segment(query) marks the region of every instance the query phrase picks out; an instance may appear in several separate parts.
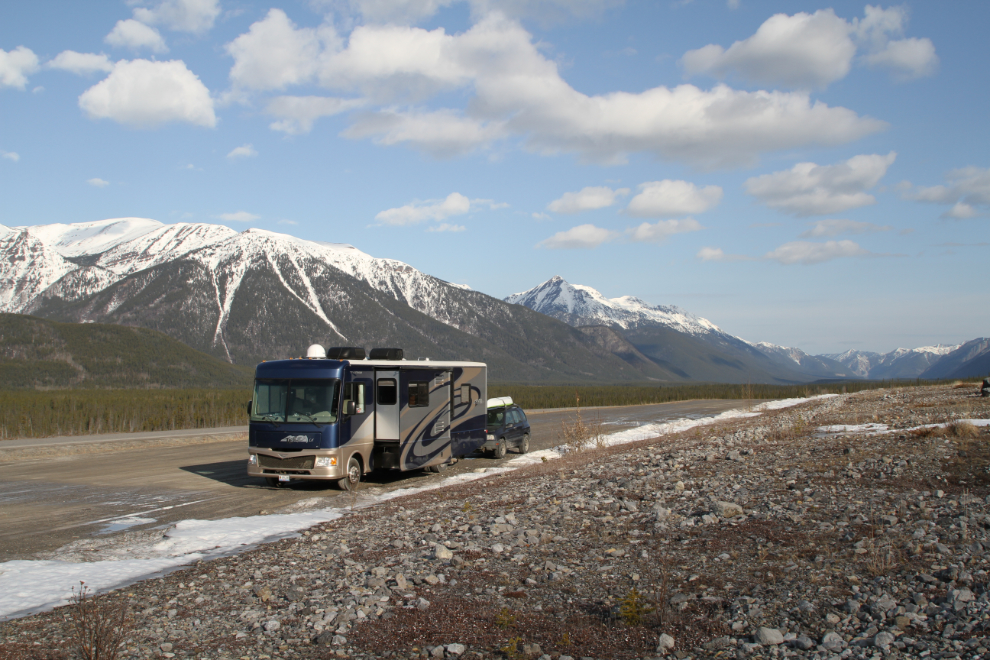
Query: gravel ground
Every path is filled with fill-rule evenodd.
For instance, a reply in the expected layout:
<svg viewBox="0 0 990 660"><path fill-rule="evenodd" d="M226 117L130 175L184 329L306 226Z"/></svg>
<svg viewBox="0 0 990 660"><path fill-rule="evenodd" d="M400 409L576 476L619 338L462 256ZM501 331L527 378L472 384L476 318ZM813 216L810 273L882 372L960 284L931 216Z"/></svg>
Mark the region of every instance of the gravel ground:
<svg viewBox="0 0 990 660"><path fill-rule="evenodd" d="M975 658L989 655L990 429L954 421L990 418L990 401L969 386L880 390L827 398L756 417L623 446L569 453L562 458L467 484L390 501L235 556L209 561L96 598L104 612L125 603L133 619L120 658L270 659L347 658L519 658L563 660L589 658ZM0 624L0 660L73 658L68 607Z"/></svg>

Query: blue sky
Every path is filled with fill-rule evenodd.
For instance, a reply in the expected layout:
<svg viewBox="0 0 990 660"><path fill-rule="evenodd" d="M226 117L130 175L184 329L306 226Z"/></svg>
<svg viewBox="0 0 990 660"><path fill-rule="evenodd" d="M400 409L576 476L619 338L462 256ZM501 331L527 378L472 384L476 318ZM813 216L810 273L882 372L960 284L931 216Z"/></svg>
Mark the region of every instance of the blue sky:
<svg viewBox="0 0 990 660"><path fill-rule="evenodd" d="M750 340L768 341L817 353L954 343L988 334L987 268L990 255L990 132L987 125L990 4L982 2L897 4L720 1L636 2L605 0L298 0L262 4L229 0L170 0L79 2L37 0L4 6L0 34L0 225L17 226L135 216L170 222L207 222L280 231L308 239L347 243L498 297L525 290L557 274L610 296L633 295L655 304L676 304Z"/></svg>

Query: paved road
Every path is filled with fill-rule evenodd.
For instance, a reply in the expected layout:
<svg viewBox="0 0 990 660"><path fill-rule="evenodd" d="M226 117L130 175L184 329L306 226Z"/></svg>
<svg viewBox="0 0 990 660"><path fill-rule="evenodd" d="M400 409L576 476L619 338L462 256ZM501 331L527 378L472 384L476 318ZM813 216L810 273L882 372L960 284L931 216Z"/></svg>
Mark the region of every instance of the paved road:
<svg viewBox="0 0 990 660"><path fill-rule="evenodd" d="M22 452L29 446L48 453L62 446L67 455L34 457L0 464L0 561L34 558L36 553L53 551L75 540L165 526L186 518L212 519L260 514L312 497L337 497L341 494L326 483L301 481L289 488L275 489L245 475L246 437L243 430L217 429L182 433L185 441L206 435L211 439L200 444L159 445L173 436L157 434L116 434L115 438L59 438L25 441L17 451ZM585 420L599 416L610 432L649 423L688 417L705 417L758 402L757 401L693 401L654 405L584 409ZM437 476L421 472L391 473L369 478L369 484L388 488L420 485L476 468L498 465L498 460L472 456ZM530 413L533 450L560 445L561 420L573 419L573 409ZM100 453L72 453L65 445L114 442L119 435L121 451L108 451L104 444ZM154 435L143 448L137 436ZM0 453L17 441L0 442ZM227 434L226 441L214 440Z"/></svg>

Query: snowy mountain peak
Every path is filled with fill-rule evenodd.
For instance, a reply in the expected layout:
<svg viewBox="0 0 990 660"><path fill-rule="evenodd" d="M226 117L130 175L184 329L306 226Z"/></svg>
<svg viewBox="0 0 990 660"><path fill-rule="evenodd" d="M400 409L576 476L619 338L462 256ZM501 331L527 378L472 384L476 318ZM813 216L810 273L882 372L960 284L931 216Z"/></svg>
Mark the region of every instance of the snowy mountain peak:
<svg viewBox="0 0 990 660"><path fill-rule="evenodd" d="M555 276L530 290L505 297L505 301L514 304L519 304L575 325L607 325L628 329L641 326L660 325L693 334L719 333L724 334L722 330L707 320L689 313L675 306L653 306L638 298L631 296L625 296L609 299L592 287L571 284L559 276Z"/></svg>
<svg viewBox="0 0 990 660"><path fill-rule="evenodd" d="M16 228L27 232L64 256L69 257L101 254L119 244L134 239L164 225L160 222L149 218L117 218L83 223L42 225Z"/></svg>

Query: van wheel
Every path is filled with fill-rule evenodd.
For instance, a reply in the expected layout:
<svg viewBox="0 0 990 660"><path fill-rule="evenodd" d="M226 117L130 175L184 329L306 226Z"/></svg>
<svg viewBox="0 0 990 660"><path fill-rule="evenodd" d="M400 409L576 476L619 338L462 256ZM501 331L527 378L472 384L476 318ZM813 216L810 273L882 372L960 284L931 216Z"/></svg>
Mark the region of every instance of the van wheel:
<svg viewBox="0 0 990 660"><path fill-rule="evenodd" d="M351 491L356 490L361 478L361 468L360 463L356 457L352 456L349 460L347 468L347 476L337 481L338 489L345 491Z"/></svg>
<svg viewBox="0 0 990 660"><path fill-rule="evenodd" d="M496 446L492 453L494 459L498 460L504 458L507 450L505 438L500 438L498 441Z"/></svg>
<svg viewBox="0 0 990 660"><path fill-rule="evenodd" d="M524 434L519 444L517 449L518 453L522 454L526 454L529 450L530 440L530 435L528 434Z"/></svg>

